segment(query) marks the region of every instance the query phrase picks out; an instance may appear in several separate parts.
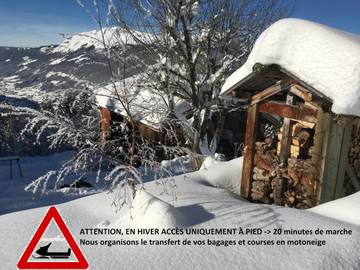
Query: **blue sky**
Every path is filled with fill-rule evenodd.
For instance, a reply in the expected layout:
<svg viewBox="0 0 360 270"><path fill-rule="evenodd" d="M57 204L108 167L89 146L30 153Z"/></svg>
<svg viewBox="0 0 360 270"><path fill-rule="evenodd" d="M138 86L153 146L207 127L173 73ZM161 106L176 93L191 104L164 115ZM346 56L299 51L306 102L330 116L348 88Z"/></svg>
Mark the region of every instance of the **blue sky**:
<svg viewBox="0 0 360 270"><path fill-rule="evenodd" d="M31 47L36 46L60 43L62 39L59 33L73 33L91 30L96 28L95 24L84 11L80 7L75 0L0 0L0 46L27 46ZM292 17L305 18L358 34L360 34L360 0L283 0L295 6ZM92 0L83 0L85 2Z"/></svg>

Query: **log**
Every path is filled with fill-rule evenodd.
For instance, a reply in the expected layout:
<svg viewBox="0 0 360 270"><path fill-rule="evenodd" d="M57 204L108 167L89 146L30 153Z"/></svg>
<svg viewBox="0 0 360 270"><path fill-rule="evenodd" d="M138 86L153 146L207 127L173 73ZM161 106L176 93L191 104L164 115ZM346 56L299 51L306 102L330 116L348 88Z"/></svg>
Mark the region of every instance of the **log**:
<svg viewBox="0 0 360 270"><path fill-rule="evenodd" d="M299 155L300 151L300 147L295 145L291 145L290 150L290 156L293 157L297 158Z"/></svg>
<svg viewBox="0 0 360 270"><path fill-rule="evenodd" d="M274 170L273 161L272 157L269 155L262 154L258 153L257 152L254 156L254 163L256 166L266 170L270 172L270 171Z"/></svg>
<svg viewBox="0 0 360 270"><path fill-rule="evenodd" d="M254 172L253 176L253 180L269 182L270 180L269 171L266 170L262 168L255 166L253 172Z"/></svg>
<svg viewBox="0 0 360 270"><path fill-rule="evenodd" d="M302 129L294 135L292 142L294 145L303 147L306 142L311 138L311 134L305 129Z"/></svg>
<svg viewBox="0 0 360 270"><path fill-rule="evenodd" d="M315 128L316 124L314 123L303 121L298 121L298 123L304 127L308 128L313 129Z"/></svg>
<svg viewBox="0 0 360 270"><path fill-rule="evenodd" d="M263 169L259 167L255 166L253 171L254 171L255 174L259 176L267 176L269 175L269 171Z"/></svg>

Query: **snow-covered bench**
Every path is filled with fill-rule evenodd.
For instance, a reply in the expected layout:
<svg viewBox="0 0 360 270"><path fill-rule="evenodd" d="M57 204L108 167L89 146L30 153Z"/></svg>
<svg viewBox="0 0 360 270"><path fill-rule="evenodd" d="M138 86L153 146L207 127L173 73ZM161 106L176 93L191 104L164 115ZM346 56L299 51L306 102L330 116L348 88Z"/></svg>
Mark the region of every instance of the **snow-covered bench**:
<svg viewBox="0 0 360 270"><path fill-rule="evenodd" d="M18 169L20 177L23 177L23 174L20 163L20 157L18 156L11 156L7 157L0 157L0 162L9 162L10 168L10 178L13 179L13 162L16 162Z"/></svg>

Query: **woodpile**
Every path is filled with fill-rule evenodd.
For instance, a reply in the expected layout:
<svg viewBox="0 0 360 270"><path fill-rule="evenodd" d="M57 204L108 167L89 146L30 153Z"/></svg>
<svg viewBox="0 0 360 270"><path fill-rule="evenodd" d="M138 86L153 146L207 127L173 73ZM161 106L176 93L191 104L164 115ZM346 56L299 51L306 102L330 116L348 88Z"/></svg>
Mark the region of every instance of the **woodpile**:
<svg viewBox="0 0 360 270"><path fill-rule="evenodd" d="M270 138L265 142L256 142L255 146L256 152L254 156L254 160L253 179L251 189L251 197L253 200L260 201L266 203L271 203L270 195L272 191L272 187L271 184L273 177L271 174L278 165L279 164L279 160L276 154L276 150L273 149L273 142Z"/></svg>
<svg viewBox="0 0 360 270"><path fill-rule="evenodd" d="M290 157L297 158L306 159L311 157L312 146L313 142L314 129L314 124L305 122L306 121L301 121L295 123L292 127L292 137L290 149ZM279 142L282 140L281 129L278 137ZM278 156L280 152L280 144L278 142L277 151Z"/></svg>
<svg viewBox="0 0 360 270"><path fill-rule="evenodd" d="M348 156L349 164L352 167L355 174L358 179L360 179L360 127L358 126L354 126L352 133L352 140Z"/></svg>
<svg viewBox="0 0 360 270"><path fill-rule="evenodd" d="M256 142L255 145L254 163L251 190L251 198L255 201L259 201L265 203L273 203L289 207L304 208L313 207L316 203L316 197L318 186L317 173L311 162L311 147L313 143L313 130L314 126L310 126L305 123L296 122L292 127L292 137L288 162L287 166L283 167L279 159L279 147L281 139L281 130L278 136L279 141L276 145L273 140L268 138L263 142Z"/></svg>

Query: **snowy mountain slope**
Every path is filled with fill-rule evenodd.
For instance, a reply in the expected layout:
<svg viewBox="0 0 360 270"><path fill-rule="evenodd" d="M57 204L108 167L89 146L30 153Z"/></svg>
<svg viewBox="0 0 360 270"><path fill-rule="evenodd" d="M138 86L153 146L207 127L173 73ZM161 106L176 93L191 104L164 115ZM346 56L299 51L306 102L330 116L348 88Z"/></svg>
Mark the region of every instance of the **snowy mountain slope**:
<svg viewBox="0 0 360 270"><path fill-rule="evenodd" d="M88 33L81 33L73 36L57 46L53 45L39 48L24 48L0 47L0 82L11 84L16 88L20 89L32 87L48 92L53 90L83 87L88 84L100 84L107 83L110 77L105 53L92 38L88 37ZM153 62L143 48L133 44L129 44L127 49L130 56L127 60L126 77L135 75L143 71L145 67ZM121 60L115 54L112 60L114 67L118 67L122 68ZM100 35L98 31L91 31L95 36ZM139 66L138 59L140 59L144 65ZM115 48L115 51L121 52L121 48Z"/></svg>
<svg viewBox="0 0 360 270"><path fill-rule="evenodd" d="M109 28L103 28L103 31L97 30L75 34L73 34L66 38L59 46L56 47L51 51L56 52L60 52L64 53L77 51L82 48L88 48L93 47L98 50L104 49L104 41L107 48L108 47L113 47L119 44L125 44L132 45L136 44L135 38L124 31L124 30L118 27L111 27ZM147 35L150 43L151 35L135 31L133 32L135 36L146 40Z"/></svg>
<svg viewBox="0 0 360 270"><path fill-rule="evenodd" d="M146 192L141 192L132 210L133 218L130 217L129 209L124 207L117 214L110 206L113 198L111 194L101 193L58 205L57 206L77 240L85 238L89 240L107 240L120 239L120 236L80 236L80 229L98 227L119 228L156 226L160 227L168 225L192 228L260 228L264 230L283 229L341 229L345 228L354 230L352 236L298 236L294 235L278 236L208 236L195 235L189 236L143 236L147 239L177 239L204 240L208 238L212 240L238 240L242 239L256 241L262 240L317 239L326 240L325 246L257 246L253 245L239 246L102 246L81 246L92 269L117 269L121 266L127 269L285 269L303 270L307 269L328 270L336 270L340 269L355 270L360 268L360 259L356 252L360 247L360 227L342 222L307 211L273 206L249 203L223 189L211 185L215 177L217 182L222 183L221 179L238 180L238 170L237 163L241 163L241 158L231 162L221 163L204 170L175 177L178 200L173 204L173 197L165 194L159 195L161 191L154 181L145 184ZM21 254L44 215L48 207L43 207L0 216L0 234L2 245L7 247L1 255L2 261L2 269L13 269ZM128 236L123 239L137 240L140 236ZM356 215L358 208L349 214Z"/></svg>
<svg viewBox="0 0 360 270"><path fill-rule="evenodd" d="M0 47L0 114L31 108L38 111L51 108L50 104L61 95L70 97L74 93L81 91L96 91L104 85L109 84L110 76L107 57L105 51L86 40L78 39L84 46L62 51L56 49L61 46L63 48L67 46L67 40L58 46L53 45L37 48L22 48ZM26 124L25 118L18 117L14 116L10 121L10 117L1 119L1 125L13 130L14 136L5 129L0 130L0 156L16 154L32 154L49 153L48 144L45 138L41 139L41 147L33 141L35 137L30 134L20 138L17 136ZM111 62L113 70L119 71L119 79L136 75L144 71L154 61L142 47L130 43L126 48L128 53L126 70L123 71L122 47L113 47ZM60 146L61 150L69 150L68 146ZM84 36L79 33L78 37Z"/></svg>

